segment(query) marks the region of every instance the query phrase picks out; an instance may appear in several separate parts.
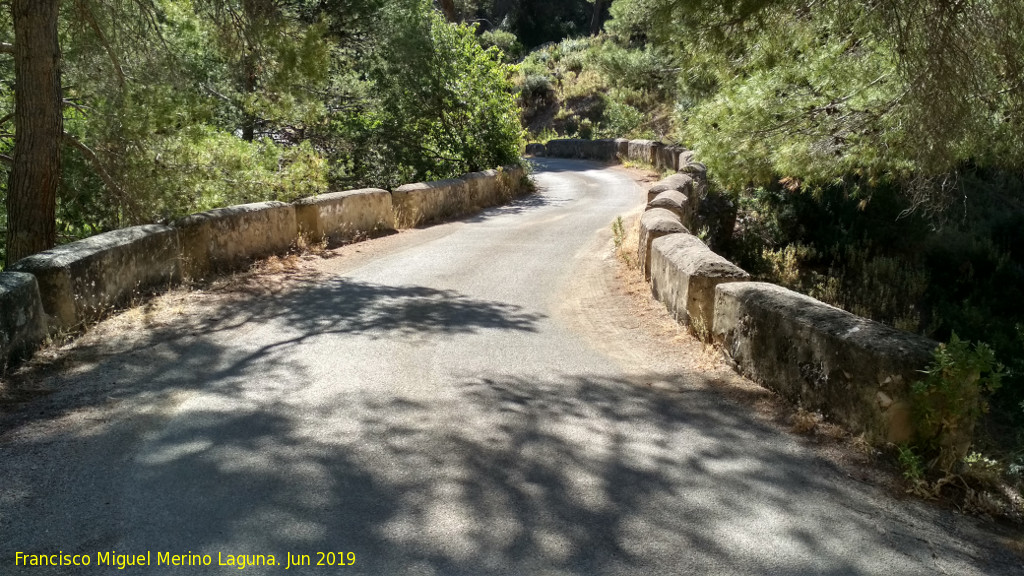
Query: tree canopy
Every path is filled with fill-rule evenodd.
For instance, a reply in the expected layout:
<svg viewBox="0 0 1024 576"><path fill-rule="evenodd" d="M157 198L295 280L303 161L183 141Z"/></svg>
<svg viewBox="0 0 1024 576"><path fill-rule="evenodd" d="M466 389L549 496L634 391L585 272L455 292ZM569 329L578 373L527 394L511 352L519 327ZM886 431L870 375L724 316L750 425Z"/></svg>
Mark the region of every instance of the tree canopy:
<svg viewBox="0 0 1024 576"><path fill-rule="evenodd" d="M676 95L679 114L678 137L692 143L725 181L738 184L791 177L811 186L853 176L872 182L888 178L900 180L920 201L942 201L954 187L960 167L979 164L1017 169L1024 164L1024 5L1013 1L884 0L860 2L789 0L747 0L727 4L695 0L616 0L608 30L625 46L651 45L669 56L666 66L679 70Z"/></svg>

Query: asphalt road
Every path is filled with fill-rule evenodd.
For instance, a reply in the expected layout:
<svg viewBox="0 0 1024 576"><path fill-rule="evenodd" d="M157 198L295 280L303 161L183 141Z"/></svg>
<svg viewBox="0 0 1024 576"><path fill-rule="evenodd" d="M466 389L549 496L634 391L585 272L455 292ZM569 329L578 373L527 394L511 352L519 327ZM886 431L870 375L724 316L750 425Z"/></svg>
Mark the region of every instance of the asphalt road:
<svg viewBox="0 0 1024 576"><path fill-rule="evenodd" d="M623 310L600 299L610 244L607 229L616 216L639 207L645 194L626 172L580 161L542 160L537 167L538 194L468 219L377 240L318 265L317 273L289 280L276 289L205 305L199 294L182 314L133 333L85 339L56 373L37 384L51 392L27 401L0 420L0 574L232 574L236 566L218 566L231 555L274 554L276 562L334 560L335 566L245 567L244 574L778 574L1021 574L1021 561L999 551L972 520L909 500L896 500L846 476L789 435L722 397L699 370L645 356L625 335ZM104 553L144 555L155 565L160 553L209 555L211 566L97 566ZM16 553L88 555L92 566L44 568L14 566Z"/></svg>

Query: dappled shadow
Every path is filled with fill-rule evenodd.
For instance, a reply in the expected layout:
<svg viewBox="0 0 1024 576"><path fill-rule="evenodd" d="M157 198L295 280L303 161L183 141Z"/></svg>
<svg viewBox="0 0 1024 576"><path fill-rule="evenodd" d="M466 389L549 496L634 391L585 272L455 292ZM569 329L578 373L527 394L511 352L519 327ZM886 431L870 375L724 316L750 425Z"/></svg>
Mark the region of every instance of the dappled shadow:
<svg viewBox="0 0 1024 576"><path fill-rule="evenodd" d="M214 310L181 316L170 321L147 326L145 332L119 336L127 348L121 351L111 341L92 339L90 343L79 343L58 368L68 365L75 376L70 385L32 411L20 410L17 403L0 404L0 434L39 419L49 419L90 406L106 404L110 398L123 399L192 389L202 381L239 380L265 373L269 368L302 370L295 348L311 340L332 336L355 335L371 340L423 342L427 338L441 338L487 330L534 332L543 315L512 304L468 297L456 291L412 285L394 286L363 282L343 277L315 276L272 294L247 292L244 286L220 300ZM44 366L12 378L11 385L31 391L53 370ZM261 327L264 336L251 346L246 346L246 327ZM92 378L90 374L113 371L124 374L119 378ZM81 365L93 366L82 372Z"/></svg>
<svg viewBox="0 0 1024 576"><path fill-rule="evenodd" d="M51 387L52 393L6 415L0 425L0 573L17 575L115 573L98 569L21 569L10 564L15 550L93 553L99 550L256 553L354 552L359 560L345 574L845 574L1016 573L1020 565L996 548L959 530L964 521L918 503L896 503L857 483L749 413L722 400L699 371L622 376L535 310L454 291L417 285L385 285L339 277L315 277L281 286L266 278L213 295L208 307L148 325L144 331L79 346L53 377L26 375ZM191 574L222 573L225 567L186 567ZM245 574L280 574L282 570L252 567ZM555 347L551 362L535 352L545 346ZM301 573L337 573L342 569L311 567Z"/></svg>
<svg viewBox="0 0 1024 576"><path fill-rule="evenodd" d="M434 395L348 391L343 402L310 402L262 381L261 402L241 410L220 399L237 395L233 388L214 385L184 406L174 424L154 434L129 472L126 525L135 527L118 549L191 550L215 555L217 551L312 554L318 550L354 551L359 561L346 574L670 574L693 573L869 574L880 573L1012 573L1019 567L995 550L977 559L956 533L933 527L932 512L914 506L896 512L827 464L809 456L789 440L706 389L685 388L679 375L649 374L633 378L546 375L531 377L492 374L461 376ZM677 393L645 387L652 380L677 387ZM302 573L333 573L338 570L312 567ZM255 567L245 573L280 573ZM202 575L219 569L189 569Z"/></svg>
<svg viewBox="0 0 1024 576"><path fill-rule="evenodd" d="M468 297L454 290L445 290L413 285L395 286L363 282L343 277L318 278L315 284L288 291L270 298L262 298L221 307L218 314L207 321L204 328L206 332L236 328L250 322L279 320L297 335L290 342L321 334L345 334L362 333L377 337L395 338L413 334L448 334L472 332L490 328L534 332L536 323L543 315L526 312L520 306Z"/></svg>

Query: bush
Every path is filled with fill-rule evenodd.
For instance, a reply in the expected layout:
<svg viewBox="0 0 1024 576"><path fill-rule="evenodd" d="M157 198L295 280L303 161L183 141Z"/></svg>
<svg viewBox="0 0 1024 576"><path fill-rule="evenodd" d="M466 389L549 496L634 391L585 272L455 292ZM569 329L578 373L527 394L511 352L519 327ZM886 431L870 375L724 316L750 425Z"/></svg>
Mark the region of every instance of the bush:
<svg viewBox="0 0 1024 576"><path fill-rule="evenodd" d="M485 48L495 47L501 51L503 55L503 60L507 63L514 62L522 58L524 48L514 33L499 29L485 31L479 37L480 44Z"/></svg>
<svg viewBox="0 0 1024 576"><path fill-rule="evenodd" d="M611 138L630 137L637 135L647 118L643 112L623 101L621 91L613 90L608 99L601 124L601 128L599 132L601 137Z"/></svg>
<svg viewBox="0 0 1024 576"><path fill-rule="evenodd" d="M982 342L972 346L969 341L961 341L954 332L948 344L940 344L934 354L934 360L925 373L925 378L912 386L913 410L917 447L928 459L928 468L950 474L962 462L970 448L977 419L989 408L986 397L1000 387L1005 368L996 361L992 348Z"/></svg>
<svg viewBox="0 0 1024 576"><path fill-rule="evenodd" d="M372 76L376 102L361 128L367 139L368 155L375 160L367 167L369 180L381 187L410 181L439 179L518 162L523 139L512 78L515 68L502 63L500 52L496 48L483 49L477 40L474 27L447 23L439 14L429 8L410 14L393 14L388 20L387 41L376 55Z"/></svg>

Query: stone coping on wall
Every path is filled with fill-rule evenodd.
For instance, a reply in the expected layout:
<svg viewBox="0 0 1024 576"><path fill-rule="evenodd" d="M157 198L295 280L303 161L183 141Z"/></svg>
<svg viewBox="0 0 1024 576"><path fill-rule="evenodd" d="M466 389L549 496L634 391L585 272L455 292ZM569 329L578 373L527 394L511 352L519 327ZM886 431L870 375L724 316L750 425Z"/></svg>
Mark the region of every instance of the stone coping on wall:
<svg viewBox="0 0 1024 576"><path fill-rule="evenodd" d="M156 225L145 225L111 231L57 247L25 258L15 263L8 271L32 274L37 280L43 308L49 318L50 329L73 330L82 324L99 318L112 308L125 304L134 294L153 288L165 286L180 279L180 244L177 230L168 226Z"/></svg>
<svg viewBox="0 0 1024 576"><path fill-rule="evenodd" d="M262 202L221 208L185 217L169 226L147 225L116 230L60 246L18 261L6 272L0 273L0 367L10 359L20 359L36 349L49 332L74 332L142 294L165 288L185 278L200 278L249 265L253 260L294 250L300 239L340 243L373 233L465 214L506 201L527 191L523 166L514 165L474 173L444 181L410 184L389 192L380 188L336 192L298 200L294 203Z"/></svg>
<svg viewBox="0 0 1024 576"><path fill-rule="evenodd" d="M760 282L738 282L716 286L713 338L743 374L809 410L821 412L855 432L863 433L873 442L906 442L912 438L909 397L910 387L930 361L937 343L915 334L898 330L828 305L810 297L773 284Z"/></svg>

